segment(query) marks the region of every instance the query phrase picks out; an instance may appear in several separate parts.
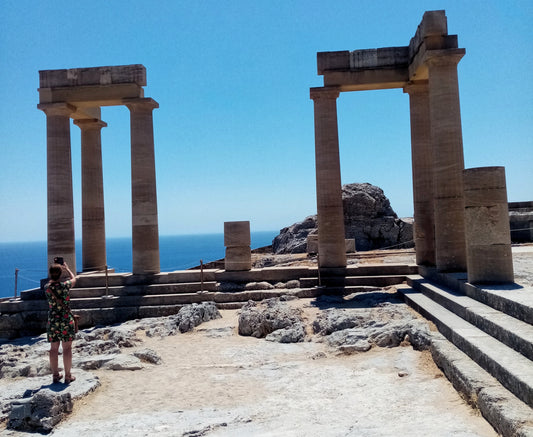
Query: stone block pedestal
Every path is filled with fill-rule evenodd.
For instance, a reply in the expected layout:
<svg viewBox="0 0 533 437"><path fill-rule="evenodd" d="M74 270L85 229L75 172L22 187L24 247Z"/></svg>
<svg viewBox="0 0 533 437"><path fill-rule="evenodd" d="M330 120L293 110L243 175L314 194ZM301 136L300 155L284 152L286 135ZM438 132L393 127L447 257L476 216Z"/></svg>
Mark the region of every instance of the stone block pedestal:
<svg viewBox="0 0 533 437"><path fill-rule="evenodd" d="M225 257L225 271L244 271L251 270L251 252L250 221L236 221L234 222L224 222L224 244L226 248Z"/></svg>

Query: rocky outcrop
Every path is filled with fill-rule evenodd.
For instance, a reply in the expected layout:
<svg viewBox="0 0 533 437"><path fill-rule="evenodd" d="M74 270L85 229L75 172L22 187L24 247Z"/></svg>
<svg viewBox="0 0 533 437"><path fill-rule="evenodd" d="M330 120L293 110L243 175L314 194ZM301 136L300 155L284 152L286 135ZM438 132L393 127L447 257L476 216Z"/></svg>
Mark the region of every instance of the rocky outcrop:
<svg viewBox="0 0 533 437"><path fill-rule="evenodd" d="M271 298L258 303L250 301L242 308L239 318L238 331L240 335L247 336L252 336L258 338L266 337L267 340L285 343L302 342L305 337L305 331L301 314L301 310L292 308L285 302L277 298Z"/></svg>
<svg viewBox="0 0 533 437"><path fill-rule="evenodd" d="M342 186L342 194L344 213L345 235L347 239L355 239L357 252L388 247L404 248L413 246L413 226L409 220L400 219L392 208L388 199L381 188L367 183L355 183ZM279 235L273 241L273 253L302 253L306 251L308 235L317 233L317 215L306 217L303 221L294 224L281 230Z"/></svg>

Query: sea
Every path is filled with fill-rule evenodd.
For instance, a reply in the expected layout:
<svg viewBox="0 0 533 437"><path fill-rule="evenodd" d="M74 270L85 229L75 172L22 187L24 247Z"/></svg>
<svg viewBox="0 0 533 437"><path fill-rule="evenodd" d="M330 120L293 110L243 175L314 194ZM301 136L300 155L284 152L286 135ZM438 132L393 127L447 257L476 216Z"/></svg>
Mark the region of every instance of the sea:
<svg viewBox="0 0 533 437"><path fill-rule="evenodd" d="M20 291L39 287L41 279L47 278L47 242L30 242L0 243L0 298L20 296ZM200 265L200 259L205 263L223 258L225 253L224 240L224 234L160 236L160 266L162 272L188 269ZM119 273L131 272L132 268L131 238L106 238L106 250L108 266ZM251 248L253 249L271 245L274 238L280 231L251 232ZM81 241L76 241L76 263L79 270L82 265ZM15 275L17 278L15 287Z"/></svg>

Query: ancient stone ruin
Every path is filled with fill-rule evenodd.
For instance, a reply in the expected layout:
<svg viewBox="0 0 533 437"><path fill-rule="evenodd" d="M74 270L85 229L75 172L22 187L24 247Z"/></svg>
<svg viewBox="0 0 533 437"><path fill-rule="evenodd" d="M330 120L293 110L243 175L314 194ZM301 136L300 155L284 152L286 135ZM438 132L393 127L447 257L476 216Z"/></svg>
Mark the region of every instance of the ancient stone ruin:
<svg viewBox="0 0 533 437"><path fill-rule="evenodd" d="M465 203L464 164L457 67L466 50L458 47L457 35L449 35L445 11L426 11L416 32L407 46L349 51L321 52L317 54L318 74L323 76L324 87L311 88L310 95L314 102L316 174L318 225L318 242L321 268L346 267L345 234L342 199L336 102L341 92L401 88L409 95L410 103L415 239L417 265L435 266L440 271L467 271L467 263L467 241L475 246L476 236L467 236L465 232L481 232L470 227L465 230ZM497 276L504 282L513 282L513 275L507 266L502 268L496 260L511 257L508 217L491 234L493 238L475 249L482 259L490 259L491 268L503 269ZM500 194L505 191L505 180L499 180L497 191L493 191L491 174L496 170L486 170L484 180L478 180L477 189L485 191L481 199L476 199L479 214L491 215L492 204L500 202Z"/></svg>
<svg viewBox="0 0 533 437"><path fill-rule="evenodd" d="M133 274L151 274L160 272L158 223L152 111L160 105L152 99L145 97L143 88L146 84L146 68L141 65L53 70L40 71L39 103L38 108L45 112L47 123L47 182L48 204L48 264L57 256L63 257L76 272L70 133L70 117L81 130L82 156L82 229L83 271L103 270L106 266L105 233L101 141L101 129L107 125L101 118L101 106L125 105L130 111L131 123L132 234Z"/></svg>

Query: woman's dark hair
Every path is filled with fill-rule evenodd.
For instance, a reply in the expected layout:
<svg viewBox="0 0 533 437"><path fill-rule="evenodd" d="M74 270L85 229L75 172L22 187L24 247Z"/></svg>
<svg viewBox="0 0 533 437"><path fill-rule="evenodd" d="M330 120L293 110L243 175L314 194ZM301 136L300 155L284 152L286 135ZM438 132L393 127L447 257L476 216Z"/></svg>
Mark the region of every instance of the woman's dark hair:
<svg viewBox="0 0 533 437"><path fill-rule="evenodd" d="M57 281L60 279L62 273L62 269L61 265L57 264L52 264L49 269L49 275L52 280Z"/></svg>

